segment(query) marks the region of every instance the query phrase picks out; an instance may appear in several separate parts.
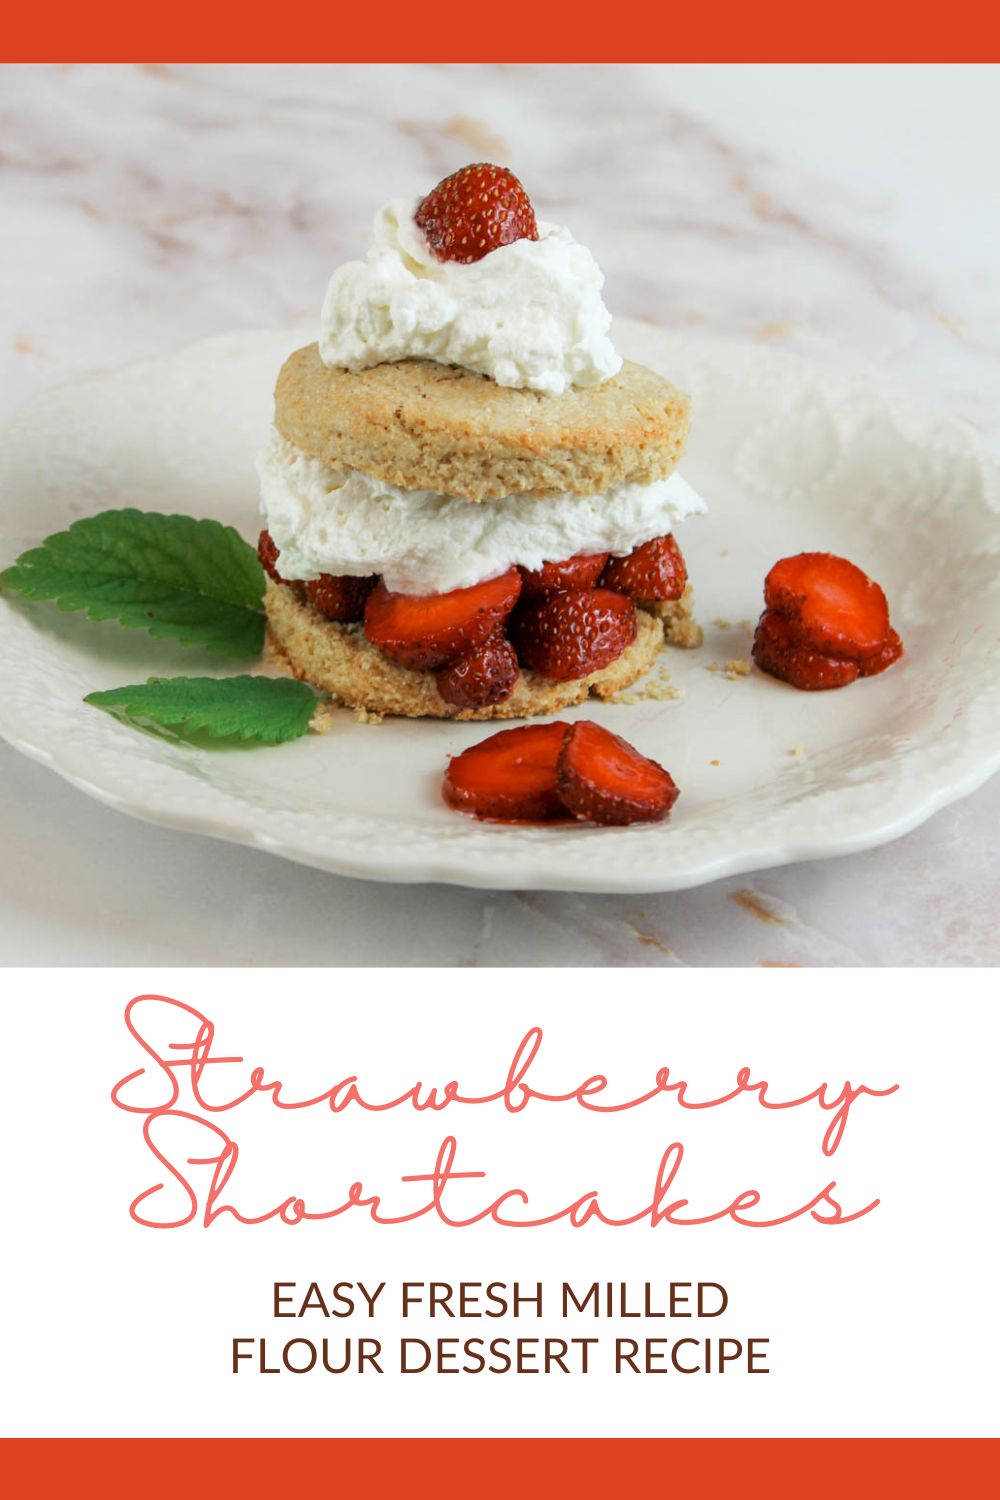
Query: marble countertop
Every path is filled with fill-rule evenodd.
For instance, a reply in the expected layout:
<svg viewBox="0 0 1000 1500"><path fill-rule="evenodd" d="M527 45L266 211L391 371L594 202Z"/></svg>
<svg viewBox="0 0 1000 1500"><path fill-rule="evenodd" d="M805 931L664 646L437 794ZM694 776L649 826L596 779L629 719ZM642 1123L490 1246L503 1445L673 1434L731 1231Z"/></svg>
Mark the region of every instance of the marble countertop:
<svg viewBox="0 0 1000 1500"><path fill-rule="evenodd" d="M314 313L333 265L356 253L377 201L431 182L470 158L508 159L530 185L540 214L569 223L603 264L611 310L671 325L761 340L841 367L871 370L900 389L965 417L1000 442L1000 196L992 154L1000 119L996 68L454 67L175 67L151 66L0 69L0 276L9 293L0 308L0 416L44 385L230 328L284 324ZM250 851L139 824L86 799L44 770L0 746L0 963L661 965L982 964L998 962L1000 778L898 842L868 853L745 876L672 896L604 897L374 885L325 875Z"/></svg>

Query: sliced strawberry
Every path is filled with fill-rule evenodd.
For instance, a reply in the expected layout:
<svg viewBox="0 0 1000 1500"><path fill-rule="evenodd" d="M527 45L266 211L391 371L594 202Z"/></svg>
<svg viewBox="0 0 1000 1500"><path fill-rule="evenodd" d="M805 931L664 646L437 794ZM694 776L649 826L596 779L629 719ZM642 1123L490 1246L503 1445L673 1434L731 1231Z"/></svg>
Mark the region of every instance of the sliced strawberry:
<svg viewBox="0 0 1000 1500"><path fill-rule="evenodd" d="M876 675L884 671L895 663L903 654L904 649L901 639L896 631L890 628L886 642L877 655L867 658L860 663L860 677L868 677Z"/></svg>
<svg viewBox="0 0 1000 1500"><path fill-rule="evenodd" d="M560 593L518 612L511 623L511 633L521 663L544 676L560 681L579 679L605 667L618 658L636 638L636 615L634 603L623 595L604 588L593 588L580 591Z"/></svg>
<svg viewBox="0 0 1000 1500"><path fill-rule="evenodd" d="M850 561L827 553L805 553L779 560L768 573L764 587L766 606L794 621L798 637L818 652L861 660L879 654L887 640L890 628L888 604L882 589Z"/></svg>
<svg viewBox="0 0 1000 1500"><path fill-rule="evenodd" d="M519 571L514 567L501 576L473 586L441 594L411 595L389 591L380 580L368 598L365 610L365 635L386 655L404 667L419 670L436 668L479 647L504 621L517 600L521 586Z"/></svg>
<svg viewBox="0 0 1000 1500"><path fill-rule="evenodd" d="M481 818L508 821L545 821L566 817L566 811L557 794L557 762L569 725L558 722L526 726L499 732L474 745L450 761L444 777L443 794L449 806Z"/></svg>
<svg viewBox="0 0 1000 1500"><path fill-rule="evenodd" d="M560 591L572 591L592 587L596 584L608 561L608 553L590 555L578 555L561 562L544 562L541 568L534 570L521 569L523 587L522 598L527 601L545 599Z"/></svg>
<svg viewBox="0 0 1000 1500"><path fill-rule="evenodd" d="M437 685L440 695L446 702L463 709L476 709L500 703L510 698L519 675L519 666L513 647L499 630L490 636L479 647L451 661L437 671Z"/></svg>
<svg viewBox="0 0 1000 1500"><path fill-rule="evenodd" d="M859 674L859 664L856 660L820 653L798 637L797 623L772 610L765 610L760 617L755 633L752 651L753 660L760 669L802 690L811 691L839 688L855 681Z"/></svg>
<svg viewBox="0 0 1000 1500"><path fill-rule="evenodd" d="M538 240L538 234L534 211L523 186L510 170L487 163L475 163L463 168L441 181L418 205L414 219L437 260L471 264L496 249L520 239Z"/></svg>
<svg viewBox="0 0 1000 1500"><path fill-rule="evenodd" d="M602 584L638 600L669 601L680 599L686 586L687 572L683 556L671 534L654 538L636 548L625 557L614 557L609 561L602 578Z"/></svg>
<svg viewBox="0 0 1000 1500"><path fill-rule="evenodd" d="M576 817L608 826L660 821L668 815L679 794L678 788L667 771L656 762L644 756L625 740L591 721L583 720L572 726L562 745L557 766L557 791L564 805Z"/></svg>
<svg viewBox="0 0 1000 1500"><path fill-rule="evenodd" d="M279 551L269 532L265 529L260 532L257 547L257 554L262 566L269 577L276 582L281 583L286 582L281 577L276 567Z"/></svg>
<svg viewBox="0 0 1000 1500"><path fill-rule="evenodd" d="M366 600L377 582L374 576L358 577L346 575L321 575L318 579L308 581L305 585L305 591L308 602L325 617L331 620L344 623L358 621L363 617Z"/></svg>

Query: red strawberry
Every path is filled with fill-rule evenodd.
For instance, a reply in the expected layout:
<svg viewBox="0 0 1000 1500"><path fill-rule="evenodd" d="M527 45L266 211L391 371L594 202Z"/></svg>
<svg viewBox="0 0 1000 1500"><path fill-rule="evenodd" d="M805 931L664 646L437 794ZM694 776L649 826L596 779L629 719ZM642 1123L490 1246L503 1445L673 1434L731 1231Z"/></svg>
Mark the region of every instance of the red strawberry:
<svg viewBox="0 0 1000 1500"><path fill-rule="evenodd" d="M815 651L860 660L877 655L886 644L890 629L888 605L883 590L860 569L847 560L828 553L805 553L779 560L768 573L764 587L766 606L794 621L796 635Z"/></svg>
<svg viewBox="0 0 1000 1500"><path fill-rule="evenodd" d="M522 664L546 677L561 681L585 677L615 661L636 638L636 615L634 603L623 595L604 588L591 588L581 591L560 593L518 612L511 624L511 634Z"/></svg>
<svg viewBox="0 0 1000 1500"><path fill-rule="evenodd" d="M541 568L534 570L520 569L523 585L522 596L524 600L546 599L556 592L578 590L591 587L596 584L608 561L608 553L591 555L578 555L561 562L544 562Z"/></svg>
<svg viewBox="0 0 1000 1500"><path fill-rule="evenodd" d="M810 691L838 688L855 681L859 674L859 664L856 660L820 653L797 636L797 623L772 610L765 610L760 617L754 637L752 657L759 668L799 689Z"/></svg>
<svg viewBox="0 0 1000 1500"><path fill-rule="evenodd" d="M305 591L308 602L327 619L344 623L360 620L364 613L365 603L376 582L375 576L358 577L346 575L322 575L317 579L306 582Z"/></svg>
<svg viewBox="0 0 1000 1500"><path fill-rule="evenodd" d="M601 580L603 585L639 600L670 601L680 599L686 586L687 574L684 559L672 535L667 534L653 539L637 547L628 556L611 558Z"/></svg>
<svg viewBox="0 0 1000 1500"><path fill-rule="evenodd" d="M644 756L625 740L591 721L583 720L572 726L562 745L557 766L557 791L562 802L575 817L606 825L623 825L638 822L655 822L666 818L679 794L678 788L667 771L656 762Z"/></svg>
<svg viewBox="0 0 1000 1500"><path fill-rule="evenodd" d="M369 596L365 609L365 635L386 655L404 667L417 670L432 669L477 649L503 623L518 598L522 582L516 567L501 576L473 586L441 594L413 595L391 592L381 579Z"/></svg>
<svg viewBox="0 0 1000 1500"><path fill-rule="evenodd" d="M478 163L466 166L440 182L418 205L415 219L436 259L466 264L478 261L495 249L521 239L538 240L538 233L534 212L524 188L511 171L488 163Z"/></svg>
<svg viewBox="0 0 1000 1500"><path fill-rule="evenodd" d="M860 663L860 677L868 677L877 675L891 666L903 655L903 643L895 630L890 628L886 643L877 655L868 658Z"/></svg>
<svg viewBox="0 0 1000 1500"><path fill-rule="evenodd" d="M277 571L277 560L280 554L269 532L265 529L260 532L257 547L257 554L262 566L269 577L276 582L281 583L285 582Z"/></svg>
<svg viewBox="0 0 1000 1500"><path fill-rule="evenodd" d="M509 641L498 630L477 648L451 661L437 671L437 687L442 698L447 702L462 709L477 709L502 702L510 697L519 675L517 657Z"/></svg>
<svg viewBox="0 0 1000 1500"><path fill-rule="evenodd" d="M558 756L569 727L565 722L526 726L499 732L474 745L450 761L444 777L443 794L448 806L483 818L510 821L537 821L558 819L566 815L556 789Z"/></svg>

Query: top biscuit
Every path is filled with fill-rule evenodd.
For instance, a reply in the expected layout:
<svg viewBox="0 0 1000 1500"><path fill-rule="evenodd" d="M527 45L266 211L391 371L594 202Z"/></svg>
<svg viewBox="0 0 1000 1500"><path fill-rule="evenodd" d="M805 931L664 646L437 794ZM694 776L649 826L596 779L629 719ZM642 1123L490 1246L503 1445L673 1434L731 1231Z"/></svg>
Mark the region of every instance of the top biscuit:
<svg viewBox="0 0 1000 1500"><path fill-rule="evenodd" d="M463 369L420 360L386 363L357 373L325 366L314 343L291 354L277 377L275 426L290 443L331 466L351 468L404 489L424 489L477 501L525 492L595 494L622 483L649 483L667 476L679 461L689 427L689 399L647 368L626 361L618 375L600 385L551 395L499 386L488 378Z"/></svg>

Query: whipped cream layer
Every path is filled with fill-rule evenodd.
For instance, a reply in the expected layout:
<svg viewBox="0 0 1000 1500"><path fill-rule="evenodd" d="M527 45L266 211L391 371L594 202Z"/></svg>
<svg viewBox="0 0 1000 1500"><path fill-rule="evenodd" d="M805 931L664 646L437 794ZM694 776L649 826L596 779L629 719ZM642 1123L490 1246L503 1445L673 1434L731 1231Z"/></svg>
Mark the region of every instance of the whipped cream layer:
<svg viewBox="0 0 1000 1500"><path fill-rule="evenodd" d="M435 260L414 217L420 198L392 200L380 209L374 222L374 243L365 260L344 264L331 277L321 314L319 349L324 364L356 371L387 362L417 357L462 367L493 378L499 385L559 394L571 386L593 386L616 374L623 364L608 335L612 319L600 296L604 278L592 254L565 229L538 221L538 241L518 240L469 265Z"/></svg>
<svg viewBox="0 0 1000 1500"><path fill-rule="evenodd" d="M594 497L520 495L477 503L424 490L407 491L352 470L338 471L303 453L275 431L256 461L261 485L261 508L279 554L279 572L288 580L309 580L324 574L362 576L381 573L389 589L409 593L447 592L497 576L516 563L530 569L577 555L605 552L623 556L649 538L671 532L675 523L708 507L679 473L647 485L623 484Z"/></svg>

